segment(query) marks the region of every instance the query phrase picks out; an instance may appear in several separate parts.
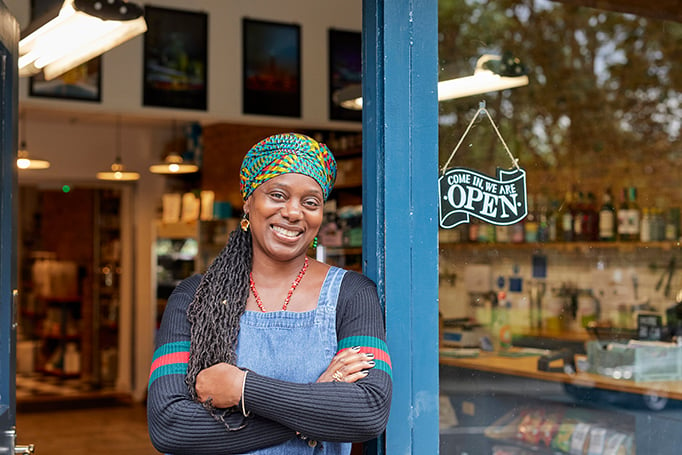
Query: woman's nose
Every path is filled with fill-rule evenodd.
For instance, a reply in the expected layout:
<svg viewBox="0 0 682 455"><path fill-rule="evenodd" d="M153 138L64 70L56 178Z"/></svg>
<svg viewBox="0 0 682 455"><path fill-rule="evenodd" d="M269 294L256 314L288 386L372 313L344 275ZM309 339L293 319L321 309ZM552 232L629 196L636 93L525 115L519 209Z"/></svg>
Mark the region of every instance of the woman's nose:
<svg viewBox="0 0 682 455"><path fill-rule="evenodd" d="M284 206L282 213L283 216L291 220L299 220L302 216L302 207L298 202L293 200L289 200Z"/></svg>

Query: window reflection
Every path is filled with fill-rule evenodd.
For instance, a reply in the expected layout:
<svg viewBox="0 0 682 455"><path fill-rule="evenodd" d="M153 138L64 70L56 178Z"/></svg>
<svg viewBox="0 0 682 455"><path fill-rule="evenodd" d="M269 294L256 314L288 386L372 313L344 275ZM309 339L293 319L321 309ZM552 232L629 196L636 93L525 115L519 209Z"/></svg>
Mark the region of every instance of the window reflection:
<svg viewBox="0 0 682 455"><path fill-rule="evenodd" d="M680 22L542 0L530 1L439 0L439 81L470 75L481 55L513 53L528 71L528 86L439 102L439 165L445 165L483 100L505 143L527 174L528 217L516 226L493 226L476 219L452 229L440 229L439 294L441 322L441 454L604 453L674 454L682 441L682 348L675 343L682 326L682 251L680 247L680 189L682 94L680 42L682 27ZM504 145L486 118L479 118L467 134L449 166L470 168L489 175L511 166Z"/></svg>

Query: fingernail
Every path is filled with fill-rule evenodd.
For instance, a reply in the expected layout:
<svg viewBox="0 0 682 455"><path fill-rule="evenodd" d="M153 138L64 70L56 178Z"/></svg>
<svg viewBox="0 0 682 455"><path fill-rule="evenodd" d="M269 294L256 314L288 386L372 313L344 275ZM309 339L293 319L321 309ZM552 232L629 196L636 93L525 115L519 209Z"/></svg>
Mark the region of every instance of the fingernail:
<svg viewBox="0 0 682 455"><path fill-rule="evenodd" d="M374 358L374 354L372 353L365 353L365 356L371 359L372 358Z"/></svg>
<svg viewBox="0 0 682 455"><path fill-rule="evenodd" d="M371 367L375 366L375 362L373 361L368 361L367 363L371 366L373 366Z"/></svg>
<svg viewBox="0 0 682 455"><path fill-rule="evenodd" d="M362 370L361 373L366 376L367 374L368 376L369 371L367 370Z"/></svg>
<svg viewBox="0 0 682 455"><path fill-rule="evenodd" d="M357 352L360 351L360 346L355 346L350 349Z"/></svg>

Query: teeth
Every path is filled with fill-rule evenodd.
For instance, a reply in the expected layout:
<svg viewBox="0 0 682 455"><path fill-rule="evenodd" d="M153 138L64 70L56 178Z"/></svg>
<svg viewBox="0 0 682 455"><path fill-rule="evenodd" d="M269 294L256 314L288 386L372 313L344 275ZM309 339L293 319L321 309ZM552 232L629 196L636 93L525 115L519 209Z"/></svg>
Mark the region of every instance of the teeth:
<svg viewBox="0 0 682 455"><path fill-rule="evenodd" d="M298 236L300 234L299 233L295 231L291 231L277 226L273 226L273 230L285 236L293 238Z"/></svg>

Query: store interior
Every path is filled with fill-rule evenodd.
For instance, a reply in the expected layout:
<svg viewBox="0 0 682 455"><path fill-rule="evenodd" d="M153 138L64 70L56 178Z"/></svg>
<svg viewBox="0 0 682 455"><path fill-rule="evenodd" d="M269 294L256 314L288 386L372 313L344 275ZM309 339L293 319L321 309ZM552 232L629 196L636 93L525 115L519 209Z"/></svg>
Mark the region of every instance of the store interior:
<svg viewBox="0 0 682 455"><path fill-rule="evenodd" d="M346 268L361 270L362 240L362 126L358 119L331 119L327 68L312 61L328 62L328 29L361 30L361 1L337 5L301 0L274 6L268 1L233 4L204 1L192 7L229 26L210 23L209 41L233 44L209 47L209 99L205 110L163 108L143 104L143 40L140 36L102 56L101 97L97 102L32 95L31 79L20 79L18 132L29 153L51 161L50 169L18 172L18 262L17 405L20 412L68 404L73 407L129 402L143 403L154 334L170 292L184 277L203 271L220 250L242 214L237 175L243 152L263 137L280 131L298 130L328 144L337 157L339 173L315 256ZM532 79L529 86L440 104L440 164L449 159L482 98L500 128L496 135L488 123L478 122L452 164L493 174L510 163L500 140L506 140L528 174L528 217L515 226L491 226L474 219L466 225L439 231L439 308L441 318L441 393L450 396L441 413L443 453L460 453L461 426L488 428L479 447L496 454L489 441L547 454L541 443L519 444L505 432L529 394L544 409L564 409L566 390L553 376L536 372L535 357L529 370L509 374L486 367L480 343L485 338L497 349L506 344L537 351L568 349L587 357L588 341L638 337L640 316L654 316L654 328L671 340L682 316L682 274L680 270L680 118L679 51L670 50L681 35L681 18L674 1L650 7L639 1L593 3L567 0L552 3L555 15L573 20L574 48L546 52L537 44L543 29L487 35L485 22L462 33L452 31L463 13L473 18L482 12L474 7L458 14L460 2L441 2L443 34L454 44L441 46L441 75L469 73L481 52L514 44ZM245 16L302 24L303 83L301 113L298 117L243 114L241 91L241 21ZM637 17L663 29L653 40L660 58L632 52L659 72L644 88L667 102L632 105L624 94L617 103L618 90L589 91L609 84L585 76L579 63L598 53L581 34L597 23L610 31L610 21L634 22ZM624 416L623 424L607 428L631 436L637 433L638 416L609 406L584 406L600 424ZM198 171L180 175L156 175L148 169L174 153L199 166ZM135 182L105 182L94 177L118 158L142 176ZM628 64L602 57L626 92L644 83L627 77ZM29 23L31 1L7 0L8 6L22 24ZM635 210L637 230L627 230L618 214ZM186 9L185 1L162 0L163 7ZM664 389L633 389L635 396L652 396ZM500 409L486 408L491 389ZM468 414L471 401L485 412ZM548 34L555 23L545 18ZM533 14L543 14L542 1ZM476 35L482 45L470 45Z"/></svg>

